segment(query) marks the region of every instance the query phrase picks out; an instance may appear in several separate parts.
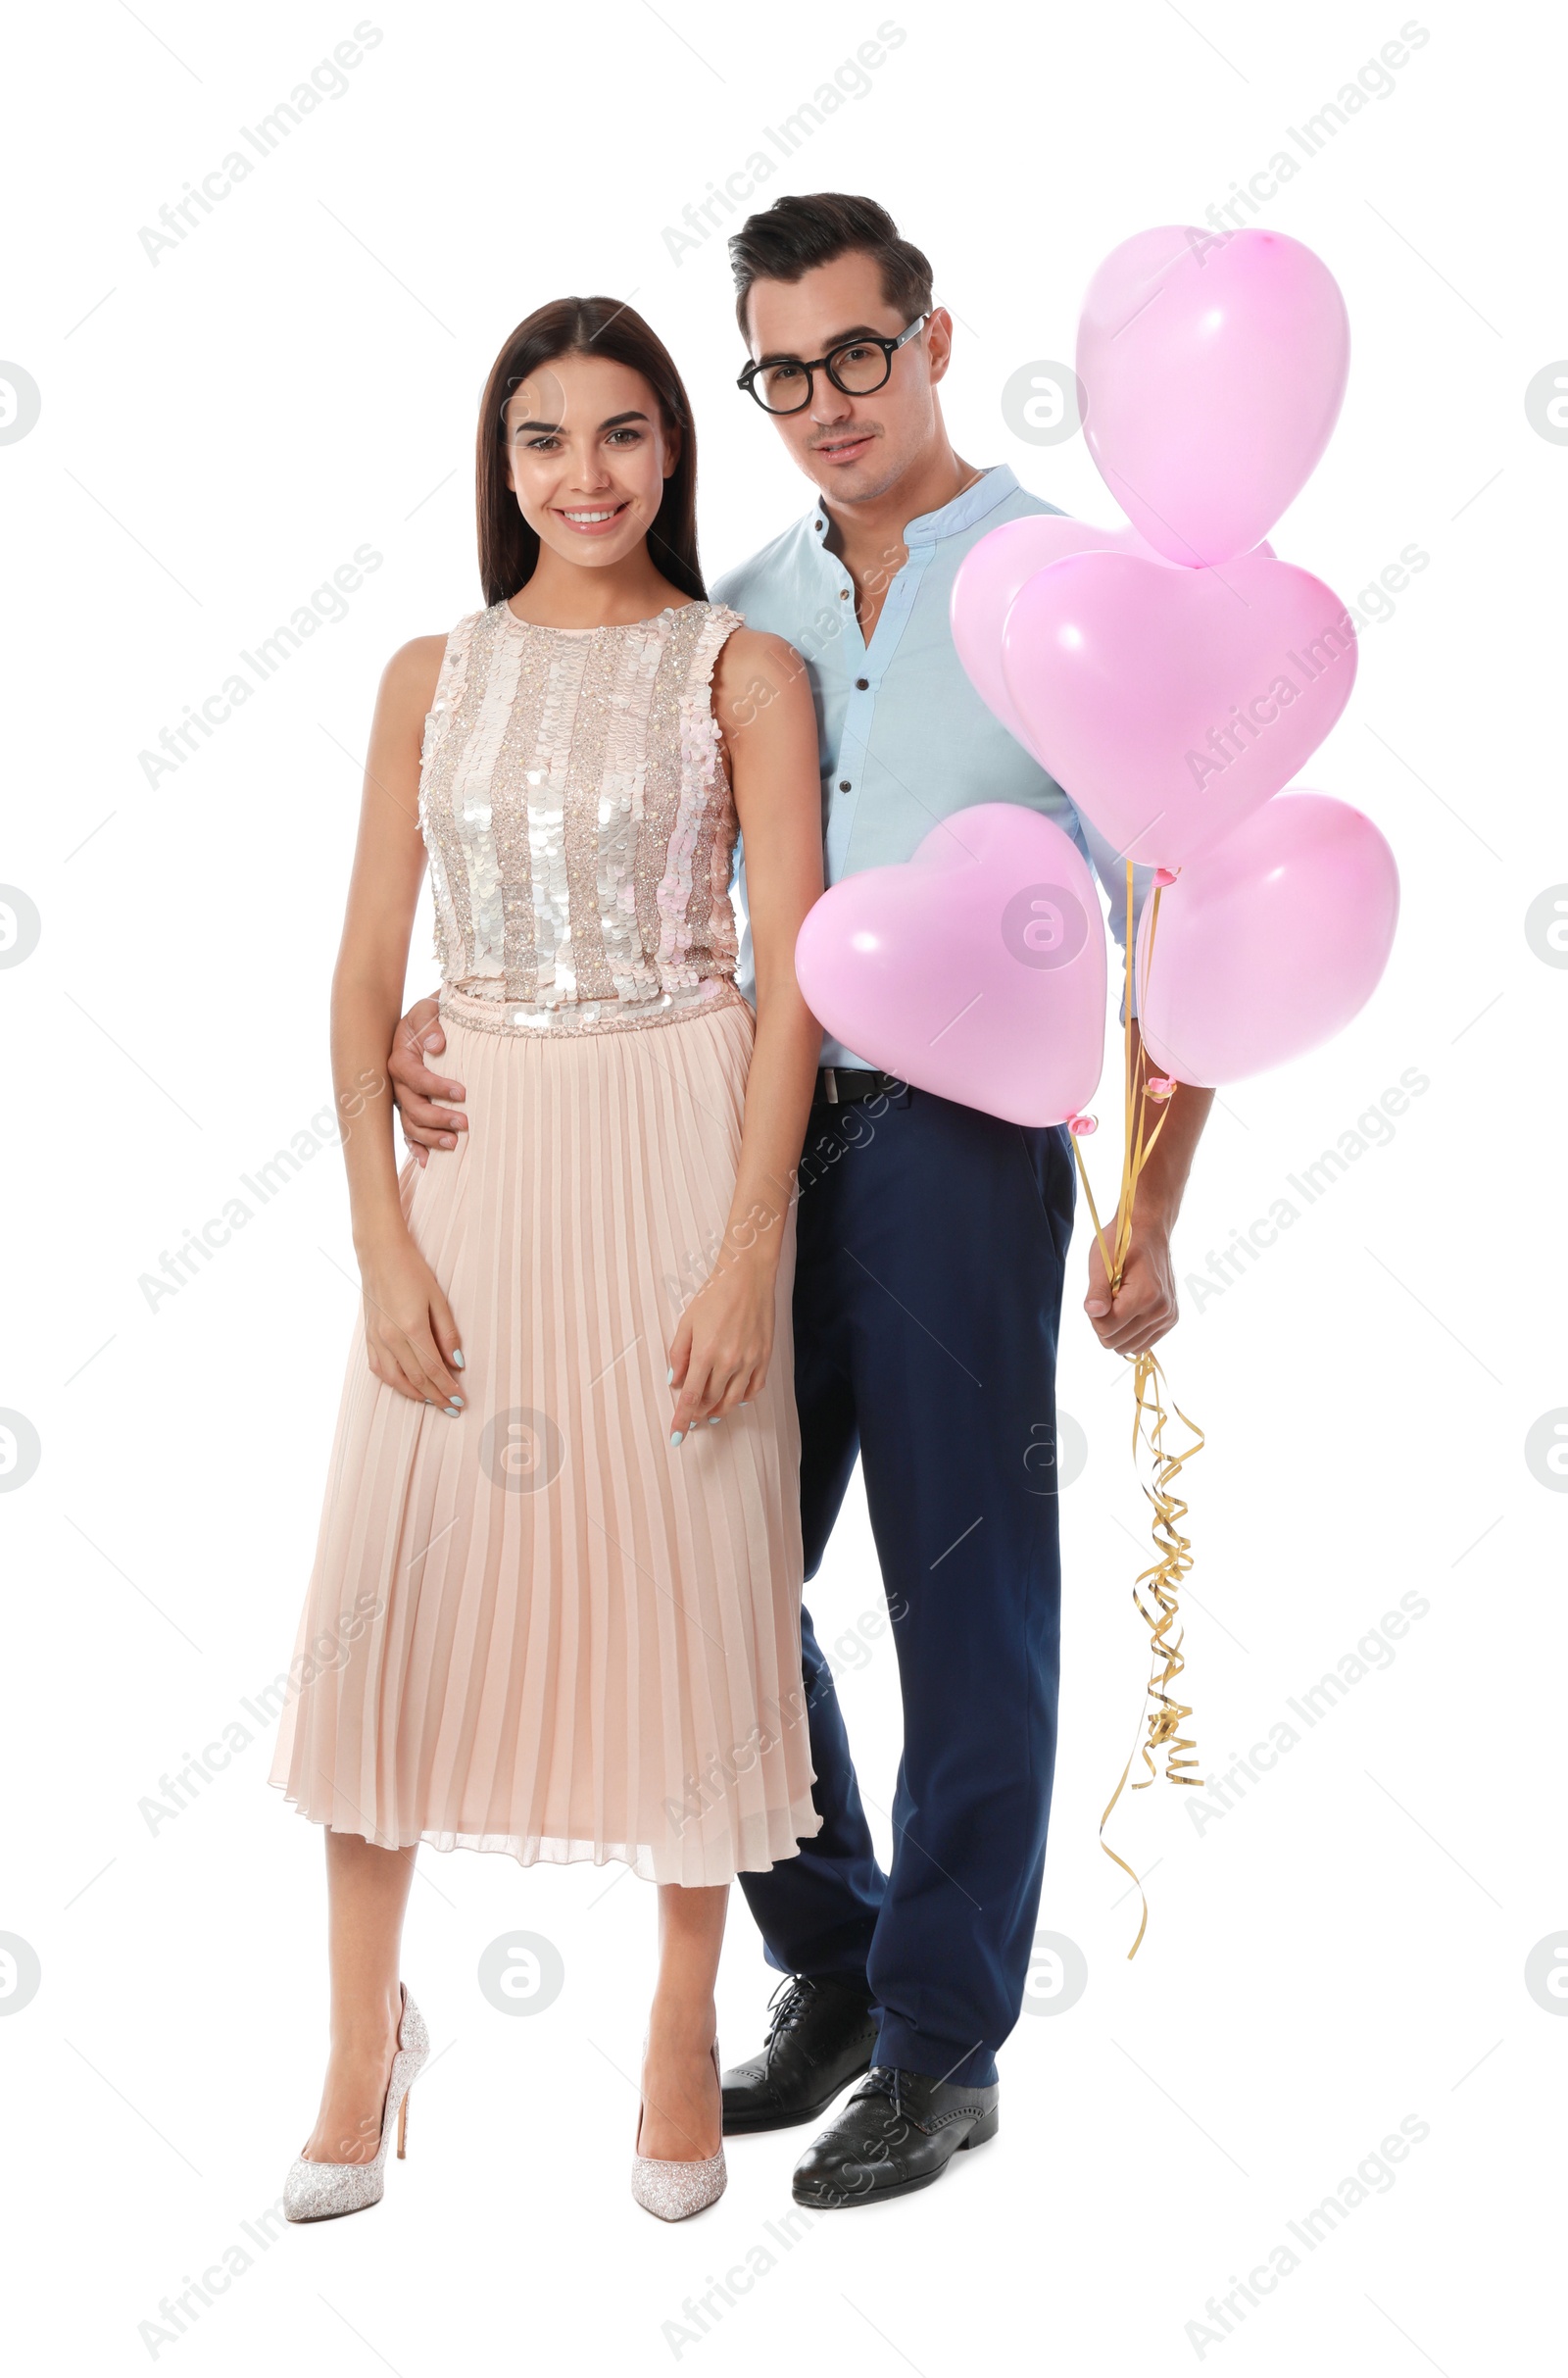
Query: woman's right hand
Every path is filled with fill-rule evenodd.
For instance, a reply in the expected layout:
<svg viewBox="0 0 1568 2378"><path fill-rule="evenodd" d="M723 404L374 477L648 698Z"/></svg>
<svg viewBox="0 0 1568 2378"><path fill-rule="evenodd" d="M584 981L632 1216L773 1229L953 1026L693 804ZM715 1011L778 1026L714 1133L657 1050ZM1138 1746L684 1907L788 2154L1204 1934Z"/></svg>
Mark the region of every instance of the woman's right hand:
<svg viewBox="0 0 1568 2378"><path fill-rule="evenodd" d="M463 1406L461 1341L449 1305L430 1268L407 1233L361 1258L368 1358L373 1375L413 1401L435 1403L454 1417Z"/></svg>

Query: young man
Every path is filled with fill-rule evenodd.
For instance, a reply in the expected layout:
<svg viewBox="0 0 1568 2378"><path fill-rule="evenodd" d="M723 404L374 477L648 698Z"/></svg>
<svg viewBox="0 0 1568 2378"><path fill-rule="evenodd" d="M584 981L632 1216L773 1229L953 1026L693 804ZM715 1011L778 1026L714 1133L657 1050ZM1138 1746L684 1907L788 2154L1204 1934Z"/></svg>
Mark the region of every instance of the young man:
<svg viewBox="0 0 1568 2378"><path fill-rule="evenodd" d="M794 1325L807 1578L814 1576L858 1454L899 1659L905 1723L889 1874L877 1864L828 1664L803 1614L803 1662L821 1831L768 1872L741 1878L782 1987L762 2053L723 2075L727 2134L811 2121L858 2075L867 2077L795 2168L796 2199L820 2207L868 2203L930 2184L956 2149L988 2140L998 2125L997 2049L1018 2019L1040 1896L1056 1733L1059 1581L1054 1454L1055 1342L1073 1209L1073 1163L1064 1130L1023 1128L895 1082L828 1037L801 1171ZM934 303L929 264L870 199L828 195L782 198L730 239L739 320L752 359L741 378L819 495L810 515L716 586L713 595L794 645L810 674L818 714L827 878L906 859L938 819L981 801L1018 800L1058 821L1100 867L1118 934L1124 927L1125 867L973 692L951 640L947 606L956 567L978 538L1009 519L1052 510L1002 468L973 470L950 446L938 394L951 357L952 318ZM1140 1186L1129 1262L1113 1301L1094 1246L1085 1308L1102 1344L1127 1355L1152 1346L1177 1318L1169 1234L1210 1094L1182 1088ZM422 1004L407 1020L390 1065L410 1138L430 1146L456 1127L415 1038L430 1015Z"/></svg>

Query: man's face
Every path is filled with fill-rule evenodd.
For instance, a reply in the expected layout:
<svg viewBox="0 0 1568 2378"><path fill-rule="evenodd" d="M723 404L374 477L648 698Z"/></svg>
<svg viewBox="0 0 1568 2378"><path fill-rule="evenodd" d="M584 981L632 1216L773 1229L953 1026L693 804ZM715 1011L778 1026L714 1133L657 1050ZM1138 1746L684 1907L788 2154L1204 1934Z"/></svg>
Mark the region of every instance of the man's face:
<svg viewBox="0 0 1568 2378"><path fill-rule="evenodd" d="M775 426L799 467L835 506L882 497L922 457L941 433L937 386L947 370L952 321L939 308L914 339L892 359L891 376L883 386L864 396L847 395L832 384L823 369L814 371L810 402L799 413L773 417ZM815 359L857 332L897 338L908 324L883 298L878 259L868 251L853 251L792 282L760 278L751 289L748 308L751 354L758 359Z"/></svg>

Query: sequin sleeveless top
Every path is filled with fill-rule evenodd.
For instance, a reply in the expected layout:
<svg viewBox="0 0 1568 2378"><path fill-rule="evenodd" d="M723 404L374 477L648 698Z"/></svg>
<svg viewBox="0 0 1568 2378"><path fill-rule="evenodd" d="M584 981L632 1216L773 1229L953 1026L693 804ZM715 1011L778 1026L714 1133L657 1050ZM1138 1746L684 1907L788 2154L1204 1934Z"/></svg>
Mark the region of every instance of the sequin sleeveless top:
<svg viewBox="0 0 1568 2378"><path fill-rule="evenodd" d="M736 933L728 887L738 823L710 697L714 660L741 615L698 602L631 625L573 630L526 624L503 602L462 620L449 636L423 738L418 811L432 877L443 1013L496 1031L598 1031L675 1020L701 1008L735 1000Z"/></svg>

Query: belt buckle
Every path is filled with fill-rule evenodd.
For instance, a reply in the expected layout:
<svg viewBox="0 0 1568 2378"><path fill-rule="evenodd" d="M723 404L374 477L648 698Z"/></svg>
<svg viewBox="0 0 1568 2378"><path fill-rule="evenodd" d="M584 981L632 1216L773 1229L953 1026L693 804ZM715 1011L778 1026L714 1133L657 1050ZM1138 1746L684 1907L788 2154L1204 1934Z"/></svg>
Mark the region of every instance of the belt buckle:
<svg viewBox="0 0 1568 2378"><path fill-rule="evenodd" d="M837 1081L837 1070L834 1066L828 1065L821 1068L825 1082L825 1103L840 1104Z"/></svg>

